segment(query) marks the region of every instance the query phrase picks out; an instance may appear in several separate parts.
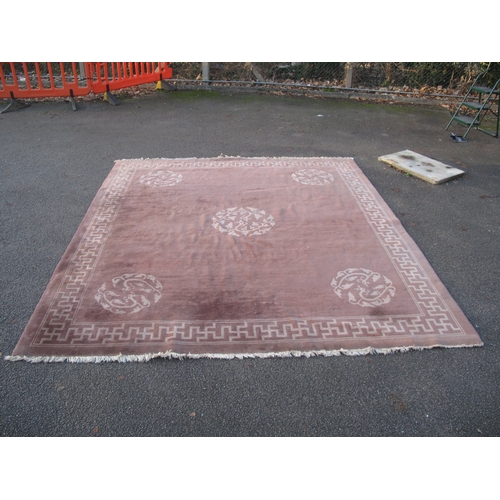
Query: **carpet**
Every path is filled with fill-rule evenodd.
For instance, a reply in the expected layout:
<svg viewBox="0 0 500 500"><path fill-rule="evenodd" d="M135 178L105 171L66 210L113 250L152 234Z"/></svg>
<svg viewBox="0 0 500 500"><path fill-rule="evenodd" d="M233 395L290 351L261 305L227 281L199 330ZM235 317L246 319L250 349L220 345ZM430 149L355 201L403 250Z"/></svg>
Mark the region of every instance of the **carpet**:
<svg viewBox="0 0 500 500"><path fill-rule="evenodd" d="M96 196L51 279L9 360L90 362L111 361L145 361L155 357L212 357L217 358L386 353L436 347L482 346L481 339L394 214L351 158L240 158L222 157L206 159L158 159L117 161Z"/></svg>

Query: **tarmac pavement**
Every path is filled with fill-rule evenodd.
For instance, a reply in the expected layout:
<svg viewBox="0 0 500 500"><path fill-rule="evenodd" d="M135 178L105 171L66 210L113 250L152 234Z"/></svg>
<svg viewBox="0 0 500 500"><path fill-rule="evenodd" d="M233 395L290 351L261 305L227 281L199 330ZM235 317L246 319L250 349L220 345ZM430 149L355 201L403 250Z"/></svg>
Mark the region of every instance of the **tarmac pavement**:
<svg viewBox="0 0 500 500"><path fill-rule="evenodd" d="M0 403L0 436L500 436L500 140L474 130L463 144L451 142L449 133L465 131L457 126L445 131L450 112L438 107L388 105L332 99L195 91L176 91L123 100L117 108L103 102L80 102L77 113L66 102L41 102L19 111L0 115ZM228 360L155 360L145 363L116 363L90 364L9 362L3 358L12 351L62 255L115 160L126 158L214 157L219 155L257 157L294 156L352 156L408 231L482 338L484 348L436 349L386 355ZM378 156L409 149L466 171L464 177L436 186L403 174L377 160Z"/></svg>

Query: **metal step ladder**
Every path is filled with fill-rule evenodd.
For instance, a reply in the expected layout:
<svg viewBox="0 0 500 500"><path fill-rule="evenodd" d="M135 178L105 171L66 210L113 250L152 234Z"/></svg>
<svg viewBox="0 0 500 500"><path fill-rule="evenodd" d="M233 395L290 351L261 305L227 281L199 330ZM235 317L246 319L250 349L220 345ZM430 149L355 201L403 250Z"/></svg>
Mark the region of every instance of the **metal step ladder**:
<svg viewBox="0 0 500 500"><path fill-rule="evenodd" d="M467 130L463 136L464 139L473 127L494 137L499 138L500 93L500 79L491 87L487 87L480 84L488 70L488 68L477 76L469 90L453 115L445 129L447 131L451 124L455 121L461 125L466 126ZM492 130L481 128L481 123L488 112L496 116L496 130L494 133ZM474 110L469 114L464 114L467 109Z"/></svg>

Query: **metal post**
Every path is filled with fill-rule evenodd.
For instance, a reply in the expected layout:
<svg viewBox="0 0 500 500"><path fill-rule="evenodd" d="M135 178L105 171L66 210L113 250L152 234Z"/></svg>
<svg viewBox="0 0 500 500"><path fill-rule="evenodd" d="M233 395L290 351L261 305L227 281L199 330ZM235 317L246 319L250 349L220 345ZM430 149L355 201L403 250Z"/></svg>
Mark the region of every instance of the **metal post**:
<svg viewBox="0 0 500 500"><path fill-rule="evenodd" d="M346 62L346 74L345 87L348 88L352 88L352 83L353 67L353 63L348 62L347 64Z"/></svg>
<svg viewBox="0 0 500 500"><path fill-rule="evenodd" d="M202 78L203 82L207 82L207 84L210 80L209 69L210 71L210 63L208 62L202 62Z"/></svg>
<svg viewBox="0 0 500 500"><path fill-rule="evenodd" d="M85 80L86 79L85 64L84 62L79 62L79 70L81 79Z"/></svg>

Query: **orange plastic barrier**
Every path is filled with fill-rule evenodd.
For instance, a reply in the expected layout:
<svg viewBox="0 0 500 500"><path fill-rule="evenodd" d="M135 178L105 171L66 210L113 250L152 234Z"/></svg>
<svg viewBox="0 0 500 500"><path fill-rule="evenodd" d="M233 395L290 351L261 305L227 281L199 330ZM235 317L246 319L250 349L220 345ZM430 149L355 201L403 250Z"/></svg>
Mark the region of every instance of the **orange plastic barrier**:
<svg viewBox="0 0 500 500"><path fill-rule="evenodd" d="M146 83L158 82L172 77L171 63L163 62L154 63L148 62L108 63L101 62L81 63L14 63L0 63L0 98L20 99L25 98L60 97L75 97L89 94L91 92L100 93Z"/></svg>
<svg viewBox="0 0 500 500"><path fill-rule="evenodd" d="M107 63L98 62L94 63L88 63L87 75L91 82L91 86L94 93L107 92L118 89L172 78L172 72L171 63L163 62L151 63L153 62L123 62Z"/></svg>
<svg viewBox="0 0 500 500"><path fill-rule="evenodd" d="M80 74L78 63L15 63L0 63L0 98L31 98L79 96L88 94L91 89L89 84L84 75Z"/></svg>

